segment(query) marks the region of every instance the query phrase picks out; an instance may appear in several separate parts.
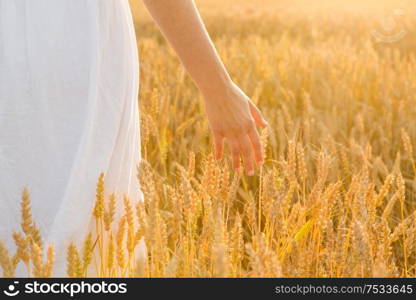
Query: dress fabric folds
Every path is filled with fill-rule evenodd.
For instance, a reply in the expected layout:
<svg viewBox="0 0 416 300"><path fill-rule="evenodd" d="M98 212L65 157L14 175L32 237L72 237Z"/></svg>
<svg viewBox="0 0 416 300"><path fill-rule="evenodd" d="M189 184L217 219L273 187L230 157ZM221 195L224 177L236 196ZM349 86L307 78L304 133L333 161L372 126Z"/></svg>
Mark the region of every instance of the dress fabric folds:
<svg viewBox="0 0 416 300"><path fill-rule="evenodd" d="M80 247L86 235L93 228L92 212L94 207L97 180L100 173L104 173L106 192L115 192L118 198L116 218L122 214L122 196L127 195L133 204L144 199L137 178L137 167L141 159L138 98L139 71L136 38L128 0L0 0L0 239L13 255L16 248L11 233L21 231L20 209L22 192L26 187L30 194L33 219L40 230L45 245L54 244L56 254L56 261L53 277L66 277L66 249L71 241ZM25 267L20 263L15 276L28 276ZM142 241L139 248L144 249Z"/></svg>

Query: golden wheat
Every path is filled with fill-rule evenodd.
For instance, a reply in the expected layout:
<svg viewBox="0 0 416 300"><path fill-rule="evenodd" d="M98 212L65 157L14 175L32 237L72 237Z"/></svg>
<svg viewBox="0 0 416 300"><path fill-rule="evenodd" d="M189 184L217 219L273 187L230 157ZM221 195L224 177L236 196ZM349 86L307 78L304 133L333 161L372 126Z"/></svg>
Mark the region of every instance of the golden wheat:
<svg viewBox="0 0 416 300"><path fill-rule="evenodd" d="M367 13L365 18L351 12L299 9L295 15L275 1L267 1L267 11L252 7L251 1L239 0L241 4L222 12L208 1L200 1L209 30L233 78L261 109L271 128L260 131L265 163L252 178L232 171L229 160L215 161L199 94L172 51L146 17L137 19L142 71L140 97L142 161L138 169L138 176L145 198L143 203L133 204L128 197L104 193L104 172L98 178L93 216L96 221L95 229L85 237L83 246L72 244L67 250L68 277L100 276L175 277L289 277L416 276L416 171L413 147L416 131L414 96L416 92L416 62L414 36L416 24L412 18L404 19L408 36L392 44L381 43L372 36L380 17L375 10ZM22 193L22 232L11 233L17 246L13 254L0 243L0 264L4 277L12 277L19 262L27 266L28 276L51 276L54 259L53 248L49 247L43 262L44 244L31 214L29 190ZM147 257L136 257L135 250L142 239L146 243ZM125 207L121 219L114 219L117 206Z"/></svg>

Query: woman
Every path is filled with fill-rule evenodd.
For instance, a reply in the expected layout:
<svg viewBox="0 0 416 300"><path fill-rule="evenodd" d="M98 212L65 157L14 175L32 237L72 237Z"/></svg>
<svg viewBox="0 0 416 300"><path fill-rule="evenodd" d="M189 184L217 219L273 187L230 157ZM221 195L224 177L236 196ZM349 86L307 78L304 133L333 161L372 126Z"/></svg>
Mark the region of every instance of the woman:
<svg viewBox="0 0 416 300"><path fill-rule="evenodd" d="M90 228L96 183L99 173L104 172L107 190L127 194L133 202L142 200L142 194L136 178L136 167L140 160L140 137L138 125L138 60L135 34L128 0L0 0L0 226L0 239L11 249L15 249L10 234L20 228L20 199L23 188L27 188L31 196L33 217L45 241L54 245L57 257L54 276L65 276L65 251L69 241L80 243ZM234 168L238 170L241 156L248 175L253 175L255 166L263 162L256 125L267 126L260 112L244 93L232 82L217 54L200 18L193 0L144 0L145 5L174 49L204 97L206 112L213 135L217 160L222 158L224 138L230 146Z"/></svg>

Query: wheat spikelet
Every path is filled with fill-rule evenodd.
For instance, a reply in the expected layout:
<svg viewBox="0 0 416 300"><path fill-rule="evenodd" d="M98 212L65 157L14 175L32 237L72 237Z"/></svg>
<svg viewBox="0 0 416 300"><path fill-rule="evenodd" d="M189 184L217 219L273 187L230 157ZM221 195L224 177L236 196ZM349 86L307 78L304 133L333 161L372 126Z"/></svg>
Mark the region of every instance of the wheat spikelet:
<svg viewBox="0 0 416 300"><path fill-rule="evenodd" d="M125 216L120 219L119 223L118 230L116 237L117 249L117 262L120 268L123 269L125 268L126 262L124 250L124 238L126 230L126 218Z"/></svg>
<svg viewBox="0 0 416 300"><path fill-rule="evenodd" d="M28 191L25 187L22 192L21 211L21 227L26 236L34 242L37 243L40 248L43 249L43 243L39 228L37 226L33 221L31 210L31 203L30 196Z"/></svg>
<svg viewBox="0 0 416 300"><path fill-rule="evenodd" d="M30 261L29 242L30 241L29 238L26 238L24 237L19 233L14 232L13 235L14 240L17 247L17 254L22 261L27 265Z"/></svg>
<svg viewBox="0 0 416 300"><path fill-rule="evenodd" d="M268 128L264 128L261 132L260 136L261 148L263 157L265 157L266 159L267 153L266 149L267 150L269 134L269 130Z"/></svg>
<svg viewBox="0 0 416 300"><path fill-rule="evenodd" d="M245 205L245 215L247 219L247 225L252 229L250 230L255 231L257 228L257 209L255 201L253 201L249 200Z"/></svg>
<svg viewBox="0 0 416 300"><path fill-rule="evenodd" d="M405 221L405 202L406 198L405 189L405 183L402 175L400 171L399 173L396 180L397 184L398 195L400 206L400 216L402 223L402 225ZM402 228L403 241L403 245L402 248L404 260L404 273L406 277L408 273L408 259L407 252L408 247L409 247L407 243L408 239L406 234L407 232L404 226Z"/></svg>
<svg viewBox="0 0 416 300"><path fill-rule="evenodd" d="M217 190L218 185L218 181L217 170L215 165L215 161L214 157L212 153L211 153L205 158L204 165L204 177L202 180L204 183L206 191L209 195L214 196Z"/></svg>
<svg viewBox="0 0 416 300"><path fill-rule="evenodd" d="M388 218L390 216L395 204L399 197L399 195L397 191L389 200L386 205L384 209L382 214L382 218Z"/></svg>
<svg viewBox="0 0 416 300"><path fill-rule="evenodd" d="M123 198L124 204L125 214L128 227L132 227L134 229L135 224L134 223L134 217L133 210L131 205L130 200L125 194Z"/></svg>
<svg viewBox="0 0 416 300"><path fill-rule="evenodd" d="M227 202L231 202L235 199L239 186L241 178L241 175L237 173L235 173L232 180L228 193L227 198Z"/></svg>
<svg viewBox="0 0 416 300"><path fill-rule="evenodd" d="M24 188L22 193L21 210L21 218L22 222L21 225L23 232L27 235L31 235L32 233L33 220L32 218L30 200L30 196L28 191L27 188Z"/></svg>
<svg viewBox="0 0 416 300"><path fill-rule="evenodd" d="M39 246L42 251L43 249L43 242L40 231L36 224L34 222L32 226L32 231L30 236L34 243L35 243Z"/></svg>
<svg viewBox="0 0 416 300"><path fill-rule="evenodd" d="M126 244L129 255L130 255L133 253L135 245L136 239L134 228L130 227L132 226L127 226L127 237Z"/></svg>
<svg viewBox="0 0 416 300"><path fill-rule="evenodd" d="M192 150L189 154L188 167L188 175L190 178L194 176L195 172L195 154Z"/></svg>
<svg viewBox="0 0 416 300"><path fill-rule="evenodd" d="M100 219L103 215L104 211L104 173L101 173L99 176L96 188L96 199L95 206L93 211L93 215L96 219Z"/></svg>
<svg viewBox="0 0 416 300"><path fill-rule="evenodd" d="M231 235L230 239L231 243L230 247L231 257L231 265L233 268L233 275L237 277L241 275L242 261L244 257L244 246L243 231L242 222L241 218L239 214L237 214L234 224L233 228L230 234Z"/></svg>
<svg viewBox="0 0 416 300"><path fill-rule="evenodd" d="M183 205L183 215L184 217L189 219L190 222L192 222L192 219L197 217L198 216L198 212L200 208L200 197L197 196L188 178L183 177L182 175L180 185L184 200ZM211 196L213 194L207 193ZM155 214L155 211L151 212ZM213 192L213 190L210 191Z"/></svg>
<svg viewBox="0 0 416 300"><path fill-rule="evenodd" d="M55 251L53 246L51 245L49 245L47 249L46 261L44 265L43 276L47 278L51 277L52 276L53 268L55 261Z"/></svg>
<svg viewBox="0 0 416 300"><path fill-rule="evenodd" d="M388 266L385 260L383 255L377 255L375 260L374 265L372 276L373 277L379 277L377 278L384 277L390 277L389 275Z"/></svg>
<svg viewBox="0 0 416 300"><path fill-rule="evenodd" d="M387 176L384 182L384 183L375 199L375 203L376 207L380 207L382 204L382 200L385 198L389 191L394 179L394 176L391 174Z"/></svg>
<svg viewBox="0 0 416 300"><path fill-rule="evenodd" d="M171 187L172 186L167 186L167 198L171 200L172 210L172 216L170 225L172 233L170 237L174 244L178 240L181 235L182 231L181 220L182 222L183 203L182 198L178 194L175 188ZM140 220L140 215L141 214L137 213L139 220L140 225L140 229L144 236L146 230L142 224L144 222Z"/></svg>
<svg viewBox="0 0 416 300"><path fill-rule="evenodd" d="M297 169L297 163L296 146L295 142L291 139L288 143L288 175L289 173L288 178L290 184L295 186L298 184L297 179L296 171Z"/></svg>
<svg viewBox="0 0 416 300"><path fill-rule="evenodd" d="M159 113L159 100L160 94L158 88L153 88L153 90L151 94L151 99L150 103L151 105L150 112L151 116L157 118Z"/></svg>
<svg viewBox="0 0 416 300"><path fill-rule="evenodd" d="M14 275L14 270L12 260L10 256L9 257L9 253L2 241L0 241L0 265L3 271L3 277L7 278L15 276Z"/></svg>
<svg viewBox="0 0 416 300"><path fill-rule="evenodd" d="M67 250L67 273L68 277L75 277L76 273L76 257L75 259L76 253L75 255L76 250L75 245L71 243Z"/></svg>
<svg viewBox="0 0 416 300"><path fill-rule="evenodd" d="M259 200L261 208L261 213L268 219L270 219L272 213L273 203L274 198L276 193L277 193L274 187L274 184L276 180L276 173L272 171L274 170L269 170L264 173L263 176L261 183L261 195L259 195Z"/></svg>
<svg viewBox="0 0 416 300"><path fill-rule="evenodd" d="M341 165L343 172L345 176L349 176L351 173L350 166L350 162L348 158L347 154L344 148L341 148L340 153Z"/></svg>
<svg viewBox="0 0 416 300"><path fill-rule="evenodd" d="M147 199L154 199L157 197L156 194L156 190L154 178L153 173L151 167L147 161L143 159L140 162L140 164L137 169L137 177L139 181L141 188L142 191L144 195L144 200L147 201Z"/></svg>
<svg viewBox="0 0 416 300"><path fill-rule="evenodd" d="M134 237L134 242L133 240L134 246L138 245L138 244L143 237L144 236L144 232L143 228L140 227L138 230L136 230Z"/></svg>
<svg viewBox="0 0 416 300"><path fill-rule="evenodd" d="M143 230L145 239L148 240L150 240L149 232L152 230L149 230L148 216L145 210L144 204L142 202L138 202L136 206L136 214L138 218L140 229Z"/></svg>
<svg viewBox="0 0 416 300"><path fill-rule="evenodd" d="M111 193L109 197L109 202L107 210L105 210L104 215L104 220L105 230L108 231L110 230L110 227L112 223L114 220L115 211L116 207L116 198L115 193Z"/></svg>
<svg viewBox="0 0 416 300"><path fill-rule="evenodd" d="M37 243L31 243L31 260L33 265L33 269L32 272L34 277L42 277L44 276L43 267L43 255L42 250Z"/></svg>
<svg viewBox="0 0 416 300"><path fill-rule="evenodd" d="M305 153L303 145L300 143L298 143L296 147L297 153L297 166L298 166L300 182L301 182L304 184L306 184L306 180L308 177L308 172L305 159Z"/></svg>
<svg viewBox="0 0 416 300"><path fill-rule="evenodd" d="M220 212L217 212L215 217L214 228L214 233L213 256L212 255L214 271L213 277L224 277L228 276L230 266L230 262L228 250L228 238L224 223Z"/></svg>
<svg viewBox="0 0 416 300"><path fill-rule="evenodd" d="M208 196L203 199L204 212L202 222L202 228L203 232L201 234L201 243L204 243L205 247L201 247L200 255L202 260L208 260L211 253L210 253L209 249L210 249L214 239L211 233L214 231L215 222L214 217L214 210L212 200L210 196Z"/></svg>
<svg viewBox="0 0 416 300"><path fill-rule="evenodd" d="M143 147L146 151L146 145L149 143L151 131L151 118L147 114L142 112L140 118L140 136L144 147Z"/></svg>
<svg viewBox="0 0 416 300"><path fill-rule="evenodd" d="M411 140L407 132L403 127L401 130L401 134L403 145L405 150L408 154L411 159L413 156L413 149L412 145Z"/></svg>
<svg viewBox="0 0 416 300"><path fill-rule="evenodd" d="M388 240L390 244L398 240L401 234L402 236L404 232L404 231L408 231L411 229L411 225L416 221L416 212L413 213L413 214L404 219L404 221L400 222L394 229L391 233Z"/></svg>
<svg viewBox="0 0 416 300"><path fill-rule="evenodd" d="M227 201L230 189L230 172L228 167L223 165L220 171L221 172L219 182L219 191L218 195L222 201L221 200L221 205L225 205Z"/></svg>
<svg viewBox="0 0 416 300"><path fill-rule="evenodd" d="M109 274L110 276L114 267L115 257L115 249L116 247L113 236L114 235L110 234L110 238L108 243L107 260L107 266Z"/></svg>
<svg viewBox="0 0 416 300"><path fill-rule="evenodd" d="M277 257L275 252L270 249L266 239L264 235L261 234L254 237L254 241L250 244L246 244L246 249L248 256L251 268L251 276L256 277L262 276L265 277L282 277L282 272L281 265Z"/></svg>
<svg viewBox="0 0 416 300"><path fill-rule="evenodd" d="M68 246L67 253L67 273L68 277L72 278L81 277L83 273L82 266L82 265L76 245L72 243Z"/></svg>
<svg viewBox="0 0 416 300"><path fill-rule="evenodd" d="M83 245L83 268L85 276L86 276L88 267L92 261L93 253L94 246L92 234L90 231L85 239Z"/></svg>
<svg viewBox="0 0 416 300"><path fill-rule="evenodd" d="M354 224L354 232L355 250L358 255L361 266L362 276L368 277L373 273L371 259L373 254L371 252L371 248L368 241L368 237L367 233L360 222L356 221Z"/></svg>

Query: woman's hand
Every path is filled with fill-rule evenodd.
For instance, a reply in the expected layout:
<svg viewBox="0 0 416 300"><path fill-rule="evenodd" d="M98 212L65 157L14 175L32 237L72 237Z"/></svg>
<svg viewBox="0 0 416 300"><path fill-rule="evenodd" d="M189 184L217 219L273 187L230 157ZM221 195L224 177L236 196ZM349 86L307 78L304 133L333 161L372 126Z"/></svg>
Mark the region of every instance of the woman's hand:
<svg viewBox="0 0 416 300"><path fill-rule="evenodd" d="M243 157L244 168L249 176L254 175L254 164L261 165L263 162L263 157L259 135L255 125L266 127L268 124L257 107L241 89L232 82L224 91L219 91L214 94L208 95L204 94L205 102L205 108L211 130L214 138L215 153L217 160L223 157L223 143L225 138L229 146L232 157L233 167L236 171L240 169L240 157Z"/></svg>
<svg viewBox="0 0 416 300"><path fill-rule="evenodd" d="M183 64L194 81L204 96L206 110L214 138L217 159L221 159L223 152L223 140L226 139L231 150L234 169L239 169L241 155L243 157L244 165L248 175L253 175L255 162L259 165L263 161L259 136L256 127L258 125L264 127L268 125L257 108L251 101L232 81L221 60L203 23L196 6L194 0L166 0L160 1L144 0L145 5Z"/></svg>

